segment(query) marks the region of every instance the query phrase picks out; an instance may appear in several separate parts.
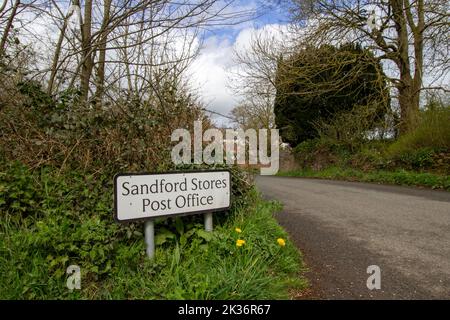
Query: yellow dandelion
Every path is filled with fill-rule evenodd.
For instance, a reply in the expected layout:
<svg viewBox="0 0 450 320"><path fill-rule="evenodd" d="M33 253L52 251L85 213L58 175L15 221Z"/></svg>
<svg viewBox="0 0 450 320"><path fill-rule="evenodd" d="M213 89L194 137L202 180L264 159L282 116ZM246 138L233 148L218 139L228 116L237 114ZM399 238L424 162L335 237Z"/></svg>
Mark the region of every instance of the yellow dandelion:
<svg viewBox="0 0 450 320"><path fill-rule="evenodd" d="M235 230L237 233L241 233L243 231L239 228L235 228Z"/></svg>
<svg viewBox="0 0 450 320"><path fill-rule="evenodd" d="M245 244L245 240L238 239L236 242L236 246L239 247L243 246Z"/></svg>
<svg viewBox="0 0 450 320"><path fill-rule="evenodd" d="M278 237L277 242L280 246L284 247L286 244L285 240L281 238L279 238Z"/></svg>

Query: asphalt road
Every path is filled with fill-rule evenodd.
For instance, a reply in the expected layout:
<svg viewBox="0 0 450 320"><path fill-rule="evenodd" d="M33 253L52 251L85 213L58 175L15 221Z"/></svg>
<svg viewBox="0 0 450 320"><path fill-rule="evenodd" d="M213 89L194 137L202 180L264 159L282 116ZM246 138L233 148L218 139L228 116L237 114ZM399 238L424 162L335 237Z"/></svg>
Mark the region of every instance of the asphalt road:
<svg viewBox="0 0 450 320"><path fill-rule="evenodd" d="M450 299L450 192L361 183L266 176L258 176L255 183L266 198L280 200L284 205L284 209L276 216L281 225L288 231L292 239L303 253L308 270L306 274L311 283L312 291L308 298L335 299ZM368 290L366 283L369 275L366 268L371 265L378 265L381 270L381 289Z"/></svg>

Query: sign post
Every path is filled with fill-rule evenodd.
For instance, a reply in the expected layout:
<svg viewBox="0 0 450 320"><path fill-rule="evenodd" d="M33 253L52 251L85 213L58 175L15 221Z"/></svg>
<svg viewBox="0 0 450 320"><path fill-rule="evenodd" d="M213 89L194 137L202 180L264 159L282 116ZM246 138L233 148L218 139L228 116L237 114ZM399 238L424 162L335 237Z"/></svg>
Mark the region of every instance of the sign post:
<svg viewBox="0 0 450 320"><path fill-rule="evenodd" d="M205 213L204 216L205 231L210 232L214 231L213 230L213 216L211 212L207 212L209 213Z"/></svg>
<svg viewBox="0 0 450 320"><path fill-rule="evenodd" d="M231 173L227 170L215 171L195 171L149 174L145 173L131 174L117 174L114 179L114 217L118 222L145 221L145 240L147 247L146 251L149 258L153 258L155 251L155 237L154 218L171 217L193 214L204 214L205 230L209 232L213 231L213 212L226 210L230 208L231 186Z"/></svg>
<svg viewBox="0 0 450 320"><path fill-rule="evenodd" d="M155 237L154 226L154 222L153 220L149 220L145 222L145 228L144 226L145 234L146 252L148 257L151 259L154 257L155 251L155 243L154 239Z"/></svg>

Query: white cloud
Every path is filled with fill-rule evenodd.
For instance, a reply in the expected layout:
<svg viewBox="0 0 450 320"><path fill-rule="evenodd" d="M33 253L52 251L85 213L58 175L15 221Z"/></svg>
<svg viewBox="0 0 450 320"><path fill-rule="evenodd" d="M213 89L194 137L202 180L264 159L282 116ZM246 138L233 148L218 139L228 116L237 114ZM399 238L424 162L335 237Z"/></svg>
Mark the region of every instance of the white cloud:
<svg viewBox="0 0 450 320"><path fill-rule="evenodd" d="M206 39L200 55L193 63L190 68L190 73L194 83L194 87L198 88L199 93L203 101L207 104L209 109L223 114L227 114L235 104L236 100L232 93L227 87L227 69L232 65L232 54L233 44L227 39L221 39L215 36Z"/></svg>
<svg viewBox="0 0 450 320"><path fill-rule="evenodd" d="M287 44L293 35L290 32L288 24L268 24L258 28L253 26L245 25L240 31L235 38L231 39L230 34L225 34L221 36L211 36L205 40L204 46L199 56L190 67L190 79L199 92L208 109L225 115L229 115L230 111L237 105L242 98L230 89L228 85L232 80L234 85L237 83L238 79L231 80L231 73L238 70L233 59L234 49L241 51L245 51L250 45L253 38L257 36L271 37L283 43ZM424 80L424 85L448 86L450 73L442 75L438 74L429 75L425 75ZM212 114L212 117L218 124L229 125L229 120L225 118ZM392 76L395 76L386 64L385 71Z"/></svg>
<svg viewBox="0 0 450 320"><path fill-rule="evenodd" d="M231 71L237 70L233 58L234 49L240 50L244 50L249 47L254 36L263 33L273 37L281 37L284 26L276 24L271 24L258 28L249 25L242 29L234 39L230 39L227 35L223 36L211 36L206 39L199 55L190 67L189 71L190 77L206 105L208 109L222 114L227 115L240 100L242 98L229 88L229 84ZM229 124L227 119L213 114L212 117L220 124Z"/></svg>

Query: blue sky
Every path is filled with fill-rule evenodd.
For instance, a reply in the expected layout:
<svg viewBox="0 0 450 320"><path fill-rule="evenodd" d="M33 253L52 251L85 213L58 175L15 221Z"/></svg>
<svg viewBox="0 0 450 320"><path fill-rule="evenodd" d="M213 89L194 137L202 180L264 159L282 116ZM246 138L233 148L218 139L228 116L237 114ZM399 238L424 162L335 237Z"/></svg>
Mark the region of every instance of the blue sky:
<svg viewBox="0 0 450 320"><path fill-rule="evenodd" d="M205 31L205 37L214 36L219 36L228 37L231 39L235 39L241 30L251 25L256 28L260 28L268 24L284 24L288 22L288 15L286 9L281 7L281 5L275 4L276 0L271 0L275 3L262 6L260 2L270 2L262 0L251 1L241 0L239 1L235 0L233 3L232 10L236 12L245 10L249 8L253 11L253 15L248 20L233 26L220 26L212 30Z"/></svg>

